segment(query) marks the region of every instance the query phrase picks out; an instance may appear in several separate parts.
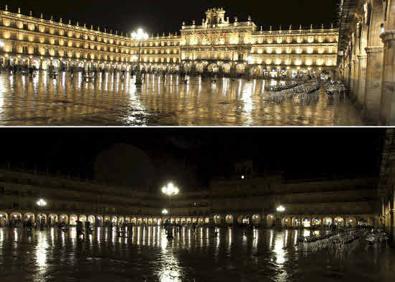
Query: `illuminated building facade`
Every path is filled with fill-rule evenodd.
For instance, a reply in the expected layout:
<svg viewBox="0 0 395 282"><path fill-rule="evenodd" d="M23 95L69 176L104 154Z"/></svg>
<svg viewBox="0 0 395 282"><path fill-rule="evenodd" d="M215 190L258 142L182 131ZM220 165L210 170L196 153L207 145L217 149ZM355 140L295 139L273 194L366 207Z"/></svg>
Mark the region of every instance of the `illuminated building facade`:
<svg viewBox="0 0 395 282"><path fill-rule="evenodd" d="M339 74L349 89L354 99L365 114L366 118L384 125L391 125L395 124L395 102L394 104L395 83L395 1L375 0L342 0L340 18L339 61Z"/></svg>
<svg viewBox="0 0 395 282"><path fill-rule="evenodd" d="M270 227L274 224L290 227L321 227L333 224L344 226L362 224L375 225L379 223L379 203L377 189L377 179L365 178L360 179L285 181L281 176L247 177L237 179L212 181L208 189L195 192L182 192L169 202L168 198L156 193L148 193L137 192L127 188L105 186L93 183L2 169L0 173L0 226L10 222L32 220L54 224L58 222L74 225L77 219L100 226L111 223L119 224L126 222L137 224L156 225L167 219L180 224L193 223L223 225L248 224ZM39 199L45 200L47 205L43 207L36 204ZM164 216L161 211L165 208L169 210L169 214ZM281 204L286 209L281 212L276 211Z"/></svg>
<svg viewBox="0 0 395 282"><path fill-rule="evenodd" d="M61 18L57 21L33 17L31 11L29 16L23 15L19 9L16 14L6 10L0 12L0 38L2 42L1 58L2 65L36 66L36 68L47 69L50 65L60 69L85 68L100 70L122 70L129 71L135 68L141 54L141 69L146 72L163 72L214 73L226 75L247 75L257 77L295 76L299 74L317 74L323 71L333 72L336 67L338 36L338 30L334 28L305 29L301 28L281 30L259 30L251 18L243 22L236 18L231 22L223 9L209 9L201 25L194 22L191 26L183 23L180 33L160 36L152 36L140 44L128 36L78 24L64 23Z"/></svg>

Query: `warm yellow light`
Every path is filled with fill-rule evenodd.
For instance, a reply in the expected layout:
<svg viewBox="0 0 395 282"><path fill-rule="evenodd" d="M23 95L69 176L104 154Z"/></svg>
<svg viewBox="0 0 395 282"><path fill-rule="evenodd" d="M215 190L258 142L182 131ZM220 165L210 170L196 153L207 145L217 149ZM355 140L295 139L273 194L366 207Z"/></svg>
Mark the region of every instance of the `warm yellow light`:
<svg viewBox="0 0 395 282"><path fill-rule="evenodd" d="M285 210L286 210L284 206L281 205L277 207L276 211L279 212L285 212Z"/></svg>

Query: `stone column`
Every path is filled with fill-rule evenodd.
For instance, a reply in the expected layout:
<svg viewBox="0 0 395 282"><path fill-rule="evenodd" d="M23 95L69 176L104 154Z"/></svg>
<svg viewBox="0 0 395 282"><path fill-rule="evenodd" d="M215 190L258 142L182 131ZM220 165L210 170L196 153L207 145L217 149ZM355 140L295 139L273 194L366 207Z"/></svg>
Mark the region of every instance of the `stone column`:
<svg viewBox="0 0 395 282"><path fill-rule="evenodd" d="M383 89L382 96L382 111L381 115L382 123L386 125L395 125L395 30L391 31L388 31L382 34L381 37L384 43L384 49L383 72L383 83L382 85Z"/></svg>
<svg viewBox="0 0 395 282"><path fill-rule="evenodd" d="M365 100L365 106L367 118L371 120L378 121L379 117L381 101L382 89L382 75L383 53L383 48L380 46L376 47L366 47L367 59L366 77Z"/></svg>
<svg viewBox="0 0 395 282"><path fill-rule="evenodd" d="M363 107L365 103L365 97L366 77L367 57L362 51L361 53L362 54L358 56L359 65L358 76L357 94L359 106Z"/></svg>
<svg viewBox="0 0 395 282"><path fill-rule="evenodd" d="M351 88L353 99L358 101L358 92L359 78L358 80L359 74L359 62L358 58L354 58L353 60L352 81L352 88Z"/></svg>

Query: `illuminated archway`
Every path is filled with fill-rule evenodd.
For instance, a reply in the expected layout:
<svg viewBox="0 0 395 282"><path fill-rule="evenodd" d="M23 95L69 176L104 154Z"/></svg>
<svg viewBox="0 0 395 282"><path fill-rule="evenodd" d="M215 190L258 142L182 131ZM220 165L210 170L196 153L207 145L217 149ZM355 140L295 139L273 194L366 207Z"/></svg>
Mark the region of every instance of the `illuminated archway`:
<svg viewBox="0 0 395 282"><path fill-rule="evenodd" d="M78 218L78 216L76 215L70 215L69 224L74 226L75 225L76 225Z"/></svg>
<svg viewBox="0 0 395 282"><path fill-rule="evenodd" d="M0 227L3 227L7 225L8 223L8 217L7 213L3 212L0 212Z"/></svg>
<svg viewBox="0 0 395 282"><path fill-rule="evenodd" d="M96 217L93 215L89 215L87 219L87 220L90 224L95 225L96 223Z"/></svg>
<svg viewBox="0 0 395 282"><path fill-rule="evenodd" d="M275 219L273 215L267 215L266 219L266 223L267 227L271 228L272 227L274 226L275 220Z"/></svg>
<svg viewBox="0 0 395 282"><path fill-rule="evenodd" d="M57 223L58 223L58 215L54 214L49 214L48 219L48 224L53 225Z"/></svg>
<svg viewBox="0 0 395 282"><path fill-rule="evenodd" d="M256 214L252 216L252 222L255 226L259 226L261 223L261 216L257 214Z"/></svg>
<svg viewBox="0 0 395 282"><path fill-rule="evenodd" d="M68 216L65 214L61 214L59 218L59 222L61 223L68 224Z"/></svg>
<svg viewBox="0 0 395 282"><path fill-rule="evenodd" d="M310 228L312 224L311 221L311 219L309 218L304 218L302 222L302 226L305 228Z"/></svg>
<svg viewBox="0 0 395 282"><path fill-rule="evenodd" d="M222 217L219 215L215 215L213 218L215 224L218 225L222 224Z"/></svg>
<svg viewBox="0 0 395 282"><path fill-rule="evenodd" d="M337 226L344 226L345 222L343 217L336 217L334 220L334 224Z"/></svg>
<svg viewBox="0 0 395 282"><path fill-rule="evenodd" d="M225 218L225 220L228 225L232 225L234 223L234 219L233 215L227 215Z"/></svg>
<svg viewBox="0 0 395 282"><path fill-rule="evenodd" d="M23 217L23 219L25 222L29 222L29 221L31 222L35 222L35 217L34 213L32 213L28 212L30 213L25 213Z"/></svg>

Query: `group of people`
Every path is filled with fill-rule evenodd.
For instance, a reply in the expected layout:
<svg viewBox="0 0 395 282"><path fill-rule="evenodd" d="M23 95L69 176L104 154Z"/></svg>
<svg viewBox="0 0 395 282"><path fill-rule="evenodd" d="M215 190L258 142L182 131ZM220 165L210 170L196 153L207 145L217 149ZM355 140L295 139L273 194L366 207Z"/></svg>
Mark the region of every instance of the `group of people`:
<svg viewBox="0 0 395 282"><path fill-rule="evenodd" d="M346 247L351 246L356 242L362 242L361 240L363 239L368 242L368 247L373 245L378 246L384 243L387 244L389 237L386 233L379 229L372 228L371 230L364 228L353 228L347 229L334 231L334 230L318 235L314 235L306 237L302 236L298 238L298 246L304 251L315 251L323 249L333 250L338 251L344 250Z"/></svg>

